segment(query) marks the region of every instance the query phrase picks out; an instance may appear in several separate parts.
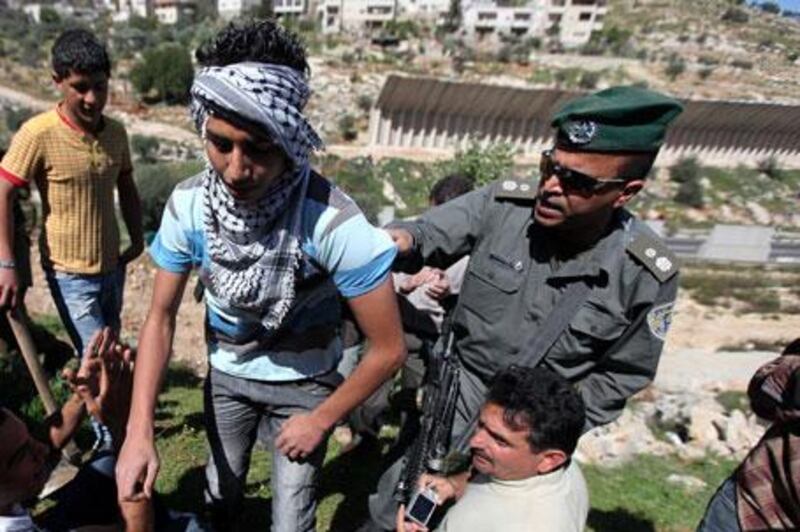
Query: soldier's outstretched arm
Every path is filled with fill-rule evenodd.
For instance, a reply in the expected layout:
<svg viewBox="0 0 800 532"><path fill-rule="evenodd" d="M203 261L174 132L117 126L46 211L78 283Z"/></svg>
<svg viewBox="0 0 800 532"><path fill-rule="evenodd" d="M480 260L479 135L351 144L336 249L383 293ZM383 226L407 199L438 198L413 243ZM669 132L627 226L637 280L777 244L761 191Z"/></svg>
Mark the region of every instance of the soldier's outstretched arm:
<svg viewBox="0 0 800 532"><path fill-rule="evenodd" d="M388 226L389 230L404 230L411 238L407 242L407 250L401 249L395 264L395 269L411 273L419 270L423 264L445 269L463 257L470 254L477 240L481 238L484 212L493 195L493 185L487 185L427 211L415 221L407 222L394 222ZM397 235L392 236L397 242Z"/></svg>

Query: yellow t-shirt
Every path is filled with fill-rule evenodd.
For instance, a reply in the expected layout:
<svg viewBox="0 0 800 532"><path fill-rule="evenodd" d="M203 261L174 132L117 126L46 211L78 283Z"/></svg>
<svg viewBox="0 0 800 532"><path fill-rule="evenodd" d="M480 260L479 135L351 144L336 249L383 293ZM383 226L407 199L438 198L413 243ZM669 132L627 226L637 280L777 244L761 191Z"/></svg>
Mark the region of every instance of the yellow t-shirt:
<svg viewBox="0 0 800 532"><path fill-rule="evenodd" d="M17 186L28 186L31 181L36 183L42 200L44 228L40 244L43 267L71 273L86 274L108 273L116 268L119 252L119 231L114 210L114 192L119 176L132 171L132 167L126 131L121 123L104 116L102 127L95 137L85 134L69 122L57 109L36 116L25 123L13 138L7 153L0 164L0 176Z"/></svg>

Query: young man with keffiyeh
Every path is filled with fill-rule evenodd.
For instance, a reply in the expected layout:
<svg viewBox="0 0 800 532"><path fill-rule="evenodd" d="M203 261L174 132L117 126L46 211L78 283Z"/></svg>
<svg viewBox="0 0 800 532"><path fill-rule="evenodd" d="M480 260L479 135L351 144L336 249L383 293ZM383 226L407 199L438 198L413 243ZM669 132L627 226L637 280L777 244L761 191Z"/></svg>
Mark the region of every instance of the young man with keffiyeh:
<svg viewBox="0 0 800 532"><path fill-rule="evenodd" d="M370 225L352 200L309 167L308 155L323 144L301 112L309 96L305 51L294 36L272 22L256 22L241 26L230 25L196 53L202 68L197 74L191 91L193 119L205 142L208 164L204 171L177 186L170 199L150 252L157 266L151 309L141 332L133 401L126 439L117 464L117 481L121 500L149 497L159 466L153 435L154 407L171 349L176 315L190 270L196 268L206 288L206 334L210 367L205 386L206 429L211 449L205 496L221 529L233 526L241 502L251 451L257 435L268 434L273 441L272 482L272 530L296 532L315 529L315 486L330 429L400 367L406 354L389 270L397 251L386 234ZM352 375L340 384L335 370L341 353L339 295L345 296L369 342L369 351Z"/></svg>

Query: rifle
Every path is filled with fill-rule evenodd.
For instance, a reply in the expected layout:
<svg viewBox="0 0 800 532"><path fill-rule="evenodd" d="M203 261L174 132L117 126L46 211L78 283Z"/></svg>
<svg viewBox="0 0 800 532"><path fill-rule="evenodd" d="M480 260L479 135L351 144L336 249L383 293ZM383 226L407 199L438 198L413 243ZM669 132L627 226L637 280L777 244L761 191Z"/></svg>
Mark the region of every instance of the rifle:
<svg viewBox="0 0 800 532"><path fill-rule="evenodd" d="M451 465L449 453L450 445L450 436L458 391L460 364L452 351L453 335L448 331L445 342L439 342L431 355L421 391L422 395L422 402L419 432L404 456L404 467L394 495L398 502L407 503L416 488L419 477L426 472L445 474Z"/></svg>

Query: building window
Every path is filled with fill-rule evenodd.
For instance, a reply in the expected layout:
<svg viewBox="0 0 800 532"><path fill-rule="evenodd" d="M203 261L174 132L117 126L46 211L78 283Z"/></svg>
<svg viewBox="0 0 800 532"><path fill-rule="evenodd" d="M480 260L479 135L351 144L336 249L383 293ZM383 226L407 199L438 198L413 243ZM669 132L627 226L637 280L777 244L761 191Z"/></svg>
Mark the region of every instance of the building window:
<svg viewBox="0 0 800 532"><path fill-rule="evenodd" d="M565 6L565 0L551 0L551 5L554 7L561 7Z"/></svg>
<svg viewBox="0 0 800 532"><path fill-rule="evenodd" d="M581 12L579 16L579 21L586 22L586 21L590 21L592 17L592 13L590 12Z"/></svg>
<svg viewBox="0 0 800 532"><path fill-rule="evenodd" d="M596 4L598 2L595 0L571 0L571 5L576 6L592 6Z"/></svg>
<svg viewBox="0 0 800 532"><path fill-rule="evenodd" d="M530 13L515 13L514 16L514 20L519 21L529 21L531 17Z"/></svg>
<svg viewBox="0 0 800 532"><path fill-rule="evenodd" d="M551 23L555 24L560 22L562 18L562 14L549 14L548 18Z"/></svg>
<svg viewBox="0 0 800 532"><path fill-rule="evenodd" d="M484 21L485 20L494 20L498 17L496 12L482 12L484 13L479 12L478 15L478 20Z"/></svg>

